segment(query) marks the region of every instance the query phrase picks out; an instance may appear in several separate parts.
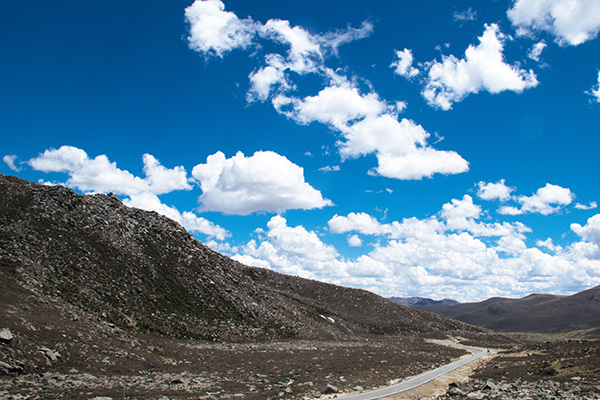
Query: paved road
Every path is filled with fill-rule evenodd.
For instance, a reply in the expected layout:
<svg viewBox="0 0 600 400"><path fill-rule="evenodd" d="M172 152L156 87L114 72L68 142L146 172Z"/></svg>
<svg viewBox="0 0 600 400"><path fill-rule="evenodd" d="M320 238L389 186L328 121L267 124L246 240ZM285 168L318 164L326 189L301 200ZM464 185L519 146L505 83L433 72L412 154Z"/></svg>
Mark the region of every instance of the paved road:
<svg viewBox="0 0 600 400"><path fill-rule="evenodd" d="M427 372L423 373L412 378L394 385L371 391L362 393L339 397L340 399L349 400L369 400L378 399L412 389L428 382L454 370L472 361L480 358L488 354L488 349L470 347L476 352L469 356L460 359L451 363Z"/></svg>

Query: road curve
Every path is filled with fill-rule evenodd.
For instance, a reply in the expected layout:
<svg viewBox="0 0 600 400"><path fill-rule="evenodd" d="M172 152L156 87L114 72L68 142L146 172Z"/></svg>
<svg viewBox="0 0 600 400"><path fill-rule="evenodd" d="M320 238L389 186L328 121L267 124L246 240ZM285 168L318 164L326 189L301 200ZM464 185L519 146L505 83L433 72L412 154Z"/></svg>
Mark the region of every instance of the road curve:
<svg viewBox="0 0 600 400"><path fill-rule="evenodd" d="M406 391L415 388L452 371L470 362L483 357L488 354L488 350L486 349L475 347L468 347L476 352L470 355L443 366L416 376L400 383L376 390L345 396L338 397L339 399L350 400L369 400L378 399Z"/></svg>

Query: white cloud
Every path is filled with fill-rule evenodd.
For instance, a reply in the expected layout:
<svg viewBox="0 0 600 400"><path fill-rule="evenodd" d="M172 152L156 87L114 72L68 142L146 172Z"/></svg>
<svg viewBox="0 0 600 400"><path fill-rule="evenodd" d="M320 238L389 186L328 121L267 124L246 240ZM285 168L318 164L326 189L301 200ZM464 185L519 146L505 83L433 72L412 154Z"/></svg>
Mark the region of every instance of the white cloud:
<svg viewBox="0 0 600 400"><path fill-rule="evenodd" d="M578 45L596 37L600 29L600 3L596 0L516 0L512 8L508 10L507 14L512 23L516 27L519 34L531 36L535 31L546 31L555 36L555 41L562 46L567 45Z"/></svg>
<svg viewBox="0 0 600 400"><path fill-rule="evenodd" d="M266 266L277 271L288 274L292 274L310 278L320 277L321 278L338 275L346 275L344 264L338 260L339 255L334 247L323 243L315 233L308 231L303 226L289 227L285 218L278 216L273 216L267 224L267 238L258 246L253 239L242 249L243 254L232 257L241 262L249 263L256 266Z"/></svg>
<svg viewBox="0 0 600 400"><path fill-rule="evenodd" d="M402 51L396 50L395 53L397 59L389 66L394 68L394 73L405 77L410 78L415 76L419 74L419 70L413 66L413 56L411 50L406 48Z"/></svg>
<svg viewBox="0 0 600 400"><path fill-rule="evenodd" d="M214 54L221 57L227 52L237 48L246 48L251 44L253 39L256 34L257 25L250 18L241 20L234 13L225 11L225 6L223 2L219 0L196 0L193 4L185 9L185 15L186 21L189 25L189 30L190 34L188 38L190 48L201 53L208 54Z"/></svg>
<svg viewBox="0 0 600 400"><path fill-rule="evenodd" d="M352 235L348 237L347 241L350 247L361 247L363 243L361 239L357 236L359 235Z"/></svg>
<svg viewBox="0 0 600 400"><path fill-rule="evenodd" d="M580 243L577 249L582 251L582 254L586 257L592 259L600 260L600 214L597 214L590 218L589 218L585 226L575 223L571 224L571 230L581 237L585 243Z"/></svg>
<svg viewBox="0 0 600 400"><path fill-rule="evenodd" d="M579 203L578 202L575 206L576 209L583 210L589 210L596 209L598 205L597 206L597 202L593 201L587 205Z"/></svg>
<svg viewBox="0 0 600 400"><path fill-rule="evenodd" d="M334 166L327 166L320 168L319 167L319 171L326 172L336 172L341 170L340 166L336 165Z"/></svg>
<svg viewBox="0 0 600 400"><path fill-rule="evenodd" d="M17 158L17 156L15 155L5 155L3 158L3 160L11 170L17 172L21 170L21 168L16 165L15 162Z"/></svg>
<svg viewBox="0 0 600 400"><path fill-rule="evenodd" d="M381 101L376 93L371 93L364 95L360 94L357 88L351 87L339 87L331 86L323 89L315 96L309 96L301 100L299 99L280 96L275 102L276 109L287 116L302 124L307 124L316 121L329 125L341 131L346 130L352 121L362 119L368 116L376 116L383 112L387 109L387 105ZM285 111L283 106L292 106L292 111Z"/></svg>
<svg viewBox="0 0 600 400"><path fill-rule="evenodd" d="M584 226L575 223L571 225L571 229L584 240L592 243L600 247L600 214L596 214L588 219L587 224Z"/></svg>
<svg viewBox="0 0 600 400"><path fill-rule="evenodd" d="M332 205L331 201L323 198L320 192L311 187L304 179L303 169L291 162L285 157L270 151L260 151L249 157L245 157L243 153L239 152L228 160L223 153L218 152L208 157L206 163L197 165L193 169L192 174L200 183L203 192L199 199L202 203L201 210L218 211L230 214L246 215L260 211L274 212L292 209L313 209Z"/></svg>
<svg viewBox="0 0 600 400"><path fill-rule="evenodd" d="M454 21L460 22L469 21L473 21L477 20L477 12L475 11L470 7L466 10L461 11L463 12L457 12L455 11L453 15L454 19Z"/></svg>
<svg viewBox="0 0 600 400"><path fill-rule="evenodd" d="M478 300L497 295L512 295L543 291L562 292L573 286L588 287L600 283L600 267L598 245L600 241L600 215L590 219L585 227L574 224L572 229L584 239L566 248L554 245L551 240L536 243L556 254L547 254L534 247L527 247L524 234L531 231L522 224L492 223L486 224L476 221L482 212L478 205L474 205L470 196L464 196L462 200L454 200L444 206L439 215L441 220L435 217L425 219L409 218L384 225L366 213L350 213L347 217L336 215L329 222L330 231L334 233L356 232L362 234L379 236L379 244L368 253L351 260L344 259L330 246L323 243L314 232L308 231L303 226L289 227L284 219L275 216L268 224L268 233L259 243L252 241L235 257L240 261L333 283L364 288L385 296L398 295L417 295L433 297L448 297L463 301ZM349 235L349 242L362 243L358 235Z"/></svg>
<svg viewBox="0 0 600 400"><path fill-rule="evenodd" d="M353 231L368 235L381 235L392 231L384 225L382 225L373 217L365 213L351 213L345 217L337 215L337 214L329 220L328 224L331 232L336 233L343 233Z"/></svg>
<svg viewBox="0 0 600 400"><path fill-rule="evenodd" d="M517 201L521 204L521 208L506 206L499 208L499 213L507 215L519 215L529 213L538 213L544 215L548 215L559 211L564 206L570 204L573 200L574 196L570 189L547 183L546 186L539 189L531 196L518 196Z"/></svg>
<svg viewBox="0 0 600 400"><path fill-rule="evenodd" d="M174 207L168 206L161 202L158 195L180 190L191 190L193 186L189 182L184 168L180 166L170 169L163 166L154 156L146 153L143 157L145 179L135 176L129 172L117 168L116 163L111 163L106 155L99 155L91 160L84 150L71 146L63 146L58 149L50 149L28 162L31 167L37 170L45 172L63 172L69 175L66 185L80 190L84 192L101 193L113 192L117 194L128 196L123 202L129 206L157 212L178 222L190 231L202 233L220 240L230 236L229 232L213 223L190 212L181 213Z"/></svg>
<svg viewBox="0 0 600 400"><path fill-rule="evenodd" d="M600 103L600 73L599 71L598 76L597 85L593 86L585 93L588 94L592 97L592 101L596 101L594 102Z"/></svg>
<svg viewBox="0 0 600 400"><path fill-rule="evenodd" d="M373 26L371 23L364 21L359 29L349 26L345 29L326 33L318 37L321 45L332 50L332 52L337 55L339 46L357 40L365 38L371 35L373 31Z"/></svg>
<svg viewBox="0 0 600 400"><path fill-rule="evenodd" d="M427 140L430 135L423 127L407 119L398 120L395 107L391 107L378 98L377 93L361 94L356 87L332 87L321 90L317 96L309 96L303 99L290 98L282 95L274 99L274 104L277 110L300 123L307 124L316 121L329 125L342 133L343 139L337 143L342 160L373 154L377 155L378 167L371 172L386 177L401 179L420 179L431 176L436 173L449 174L461 173L468 170L468 163L457 153L450 151L439 151L427 145Z"/></svg>
<svg viewBox="0 0 600 400"><path fill-rule="evenodd" d="M542 53L547 46L547 44L543 41L534 44L528 55L529 58L535 61L540 62L540 58Z"/></svg>
<svg viewBox="0 0 600 400"><path fill-rule="evenodd" d="M505 185L505 180L503 179L498 182L494 183L487 183L482 181L478 183L478 191L477 193L478 197L484 200L494 200L507 201L512 197L511 194L514 190L514 188L511 188Z"/></svg>
<svg viewBox="0 0 600 400"><path fill-rule="evenodd" d="M423 95L430 105L447 110L452 108L453 103L461 101L471 93L477 93L483 90L496 94L505 91L513 91L519 93L528 88L534 87L538 84L535 74L531 71L520 69L518 65L512 66L504 62L503 48L506 36L502 34L496 24L485 25L485 32L479 39L480 43L476 46L471 45L465 52L465 59L458 59L453 56L444 56L441 63L436 61L429 63L429 69L426 86L423 91Z"/></svg>

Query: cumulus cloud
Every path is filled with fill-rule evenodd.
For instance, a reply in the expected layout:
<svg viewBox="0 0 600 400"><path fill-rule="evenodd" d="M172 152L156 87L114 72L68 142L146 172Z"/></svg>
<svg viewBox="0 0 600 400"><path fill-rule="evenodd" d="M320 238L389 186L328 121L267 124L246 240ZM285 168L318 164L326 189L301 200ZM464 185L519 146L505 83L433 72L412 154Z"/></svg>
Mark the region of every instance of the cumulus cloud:
<svg viewBox="0 0 600 400"><path fill-rule="evenodd" d="M283 218L275 217L269 222L267 235L258 241L252 240L235 257L240 261L333 283L365 288L385 296L400 295L445 296L463 301L478 300L497 295L518 294L545 291L564 291L567 285L591 286L600 283L600 267L598 245L600 241L600 215L590 219L585 226L574 224L571 229L583 239L566 248L554 245L551 240L538 241L537 246L554 252L548 255L536 247L528 247L525 240L530 229L519 223L483 223L477 219L484 213L470 196L466 195L461 199L454 199L445 205L437 216L423 219L410 218L385 224L365 213L351 213L346 216L335 215L328 223L331 232L342 234L356 232L347 237L349 244L363 242L357 234L378 236L378 244L367 253L353 259L344 259L329 245L322 242L316 234L301 226L290 227Z"/></svg>
<svg viewBox="0 0 600 400"><path fill-rule="evenodd" d="M222 152L218 152L208 157L206 163L195 166L192 171L193 177L199 181L203 192L199 199L202 204L201 209L208 211L219 211L228 214L246 215L260 211L274 212L292 209L313 209L332 205L331 201L324 199L319 191L311 187L304 179L304 173L302 168L292 163L285 157L270 151L260 151L249 157L240 152L228 160Z"/></svg>
<svg viewBox="0 0 600 400"><path fill-rule="evenodd" d="M184 168L180 166L170 169L163 166L154 156L146 153L143 157L145 179L135 176L129 172L118 168L115 162L110 162L106 155L100 155L91 159L84 150L71 146L63 146L58 149L49 149L27 163L34 169L45 172L59 172L68 174L69 178L65 185L89 193L106 193L111 192L129 197L123 200L126 205L160 213L178 222L190 231L204 234L222 240L231 235L228 231L203 218L197 216L191 212L180 213L175 207L168 206L161 202L158 195L180 190L191 190L192 188Z"/></svg>
<svg viewBox="0 0 600 400"><path fill-rule="evenodd" d="M17 156L15 155L5 155L3 158L3 160L11 170L17 172L21 170L21 168L16 165L15 162L17 158Z"/></svg>
<svg viewBox="0 0 600 400"><path fill-rule="evenodd" d="M250 19L240 19L232 12L225 11L225 6L223 2L219 0L196 0L193 4L185 9L185 17L186 21L189 25L189 30L190 34L188 38L190 48L204 54L213 54L220 57L225 53L237 48L246 48L251 44L253 39L256 34L257 26L255 22Z"/></svg>
<svg viewBox="0 0 600 400"><path fill-rule="evenodd" d="M574 223L571 225L571 229L584 240L593 244L600 247L600 214L597 214L592 217L588 219L586 226L581 226L580 224Z"/></svg>
<svg viewBox="0 0 600 400"><path fill-rule="evenodd" d="M548 215L559 211L562 207L571 203L574 199L574 195L569 189L547 183L544 187L540 188L531 196L519 196L517 199L521 206L520 208L511 206L504 206L499 209L499 213L507 215L519 215L529 213L538 213L544 215Z"/></svg>
<svg viewBox="0 0 600 400"><path fill-rule="evenodd" d="M511 193L515 190L511 188L505 185L505 180L503 179L498 182L494 183L487 183L482 181L477 184L478 188L477 193L478 197L484 200L495 200L506 201L512 197Z"/></svg>
<svg viewBox="0 0 600 400"><path fill-rule="evenodd" d="M506 91L513 91L519 93L529 88L537 86L538 82L533 71L525 71L518 66L505 63L503 52L506 36L501 33L497 24L485 25L485 30L477 46L471 45L465 52L465 58L459 59L452 55L443 57L442 62L436 61L429 63L427 82L422 94L430 105L446 110L451 109L453 104L462 100L470 94L479 92L483 90L494 94Z"/></svg>
<svg viewBox="0 0 600 400"><path fill-rule="evenodd" d="M405 77L410 78L415 76L419 74L419 70L413 66L413 56L411 50L405 48L403 51L395 50L396 60L389 66L394 69L394 73Z"/></svg>
<svg viewBox="0 0 600 400"><path fill-rule="evenodd" d="M556 42L562 46L569 45L578 45L596 37L600 29L600 2L593 0L516 0L512 8L508 10L507 14L512 23L517 29L517 34L531 36L538 31L545 31L555 36Z"/></svg>
<svg viewBox="0 0 600 400"><path fill-rule="evenodd" d="M395 107L389 105L380 99L376 93L361 94L356 87L341 87L331 86L323 89L315 96L311 96L301 99L280 96L274 100L275 107L280 112L302 124L306 124L316 121L329 125L342 134L343 140L336 142L343 160L373 154L377 156L378 166L370 173L392 178L413 180L431 176L436 173L447 174L456 174L468 171L468 162L455 152L437 150L426 144L430 135L423 127L408 119L398 120Z"/></svg>
<svg viewBox="0 0 600 400"><path fill-rule="evenodd" d="M362 241L358 235L352 235L347 238L348 245L352 247L358 247L362 246L363 242Z"/></svg>
<svg viewBox="0 0 600 400"><path fill-rule="evenodd" d="M598 83L591 88L585 93L592 97L592 101L599 103L600 103L600 73L599 71L597 81Z"/></svg>
<svg viewBox="0 0 600 400"><path fill-rule="evenodd" d="M302 226L291 227L287 225L287 220L280 216L273 216L267 224L268 229L265 240L259 245L252 239L242 250L244 254L232 257L241 262L257 266L267 266L279 272L311 278L331 276L338 274L345 275L345 268L343 263L338 260L339 255L333 246L323 243L315 232L308 231Z"/></svg>

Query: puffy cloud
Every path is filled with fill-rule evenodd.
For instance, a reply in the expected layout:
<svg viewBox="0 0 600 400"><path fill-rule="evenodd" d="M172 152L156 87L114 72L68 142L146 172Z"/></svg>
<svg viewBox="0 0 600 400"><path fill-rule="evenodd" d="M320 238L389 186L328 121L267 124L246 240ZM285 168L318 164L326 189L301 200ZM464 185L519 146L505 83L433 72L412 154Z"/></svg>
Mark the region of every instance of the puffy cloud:
<svg viewBox="0 0 600 400"><path fill-rule="evenodd" d="M3 158L3 160L7 165L10 169L16 172L20 171L21 168L16 165L15 162L17 158L17 156L15 155L5 155Z"/></svg>
<svg viewBox="0 0 600 400"><path fill-rule="evenodd" d="M375 93L361 94L355 87L339 87L331 86L320 91L318 95L299 99L280 95L273 101L277 110L300 123L305 124L316 121L329 125L342 133L343 138L337 144L343 160L375 153L379 166L372 172L382 176L400 179L420 179L431 176L436 173L449 174L461 173L468 170L468 162L455 152L436 150L427 145L427 140L430 135L423 127L407 119L398 120L394 108L384 103Z"/></svg>
<svg viewBox="0 0 600 400"><path fill-rule="evenodd" d="M240 151L228 160L222 152L218 152L208 157L206 163L197 165L193 169L192 174L200 183L203 192L200 198L202 210L223 212L229 214L247 215L254 212L262 211L273 212L291 209L313 209L332 205L331 201L323 198L320 192L311 187L304 179L303 169L291 162L285 157L269 151L260 151L250 157L246 157Z"/></svg>
<svg viewBox="0 0 600 400"><path fill-rule="evenodd" d="M123 200L126 205L160 213L178 222L190 231L197 232L223 240L230 235L228 231L203 218L197 216L191 212L180 213L175 207L168 206L161 202L158 195L180 190L191 190L193 186L189 182L184 168L180 166L170 169L163 166L154 156L146 153L143 157L145 179L135 176L129 172L117 168L116 163L110 161L106 155L99 155L91 160L84 150L71 146L63 146L58 149L50 149L28 162L31 167L37 170L45 172L61 172L69 175L66 185L80 190L84 192L112 192L129 197Z"/></svg>
<svg viewBox="0 0 600 400"><path fill-rule="evenodd" d="M571 229L585 241L592 243L600 248L600 214L597 214L592 217L588 219L587 224L584 226L575 223L571 225Z"/></svg>
<svg viewBox="0 0 600 400"><path fill-rule="evenodd" d="M559 211L561 207L570 204L573 200L574 196L570 189L547 183L546 186L539 189L531 196L520 196L516 199L521 204L521 208L506 206L500 208L499 213L507 215L519 215L527 213L538 213L544 215L548 215Z"/></svg>
<svg viewBox="0 0 600 400"><path fill-rule="evenodd" d="M188 181L187 173L182 166L177 166L172 169L168 169L160 164L158 160L153 156L149 154L144 154L143 157L144 168L143 169L146 176L145 180L151 188L152 193L157 194L167 193L178 190L191 190L192 186Z"/></svg>
<svg viewBox="0 0 600 400"><path fill-rule="evenodd" d="M522 35L531 35L536 31L546 31L555 36L555 41L562 46L567 45L578 45L596 37L600 29L600 2L593 0L516 0L512 8L508 10L507 14L513 25L517 28L517 32Z"/></svg>
<svg viewBox="0 0 600 400"><path fill-rule="evenodd" d="M48 149L42 154L28 162L32 168L45 172L63 172L69 174L67 185L86 192L112 192L129 196L147 192L155 194L161 194L177 190L188 190L192 188L187 179L187 175L183 167L176 167L172 169L168 169L163 166L151 155L145 154L143 158L144 164L145 179L135 176L129 172L117 168L116 163L110 161L106 155L100 155L91 160L84 150L70 146L63 146L58 149Z"/></svg>
<svg viewBox="0 0 600 400"><path fill-rule="evenodd" d="M359 235L353 235L348 237L347 241L350 247L358 247L362 246L363 242L362 241L358 236Z"/></svg>
<svg viewBox="0 0 600 400"><path fill-rule="evenodd" d="M323 243L315 233L308 231L303 226L289 227L286 219L280 216L273 216L267 224L267 238L259 245L253 240L243 247L242 254L234 256L236 260L258 266L265 266L283 273L298 275L309 278L334 276L339 274L345 275L345 265L338 259L339 255L334 247Z"/></svg>
<svg viewBox="0 0 600 400"><path fill-rule="evenodd" d="M273 217L268 225L268 233L258 243L252 239L235 257L240 261L333 283L365 288L385 296L398 295L418 295L438 298L444 296L464 301L479 300L492 296L523 294L542 291L559 292L567 290L572 286L587 287L600 283L600 267L598 245L600 238L600 215L590 219L585 227L574 224L572 229L584 239L564 249L548 240L536 244L555 253L547 254L536 248L527 246L524 233L531 231L522 224L484 224L475 220L483 213L469 195L460 200L453 200L444 206L437 217L423 219L411 218L384 224L365 213L350 213L347 217L336 215L329 222L330 232L344 234L352 231L362 234L379 236L378 244L371 251L354 259L344 259L330 246L322 242L317 235L301 226L291 227L280 217ZM357 235L348 236L349 244L363 242Z"/></svg>
<svg viewBox="0 0 600 400"><path fill-rule="evenodd" d="M484 200L494 200L507 201L512 197L511 193L515 190L505 185L505 180L503 179L498 182L494 183L487 183L482 181L478 183L478 191L477 193L478 197Z"/></svg>
<svg viewBox="0 0 600 400"><path fill-rule="evenodd" d="M446 225L451 229L461 229L465 230L469 227L471 219L478 219L482 211L480 206L474 204L471 196L465 195L462 200L452 199L451 202L443 205L441 213L441 217L446 221Z"/></svg>
<svg viewBox="0 0 600 400"><path fill-rule="evenodd" d="M223 2L219 0L196 0L193 4L185 9L185 15L186 21L189 25L189 30L190 34L188 38L190 48L196 51L206 54L214 54L221 57L225 53L237 48L246 48L251 44L253 39L256 34L257 27L256 23L249 18L241 20L234 13L225 11L225 6Z"/></svg>
<svg viewBox="0 0 600 400"><path fill-rule="evenodd" d="M308 96L302 100L281 96L274 102L277 110L301 124L307 124L316 121L329 125L339 130L343 131L347 129L351 122L369 116L376 116L383 112L387 109L387 105L379 99L378 94L372 93L365 95L360 94L357 88L351 87L339 87L331 86L323 89L315 96ZM291 111L285 111L285 106L292 106Z"/></svg>
<svg viewBox="0 0 600 400"><path fill-rule="evenodd" d="M365 213L351 213L345 217L336 215L330 219L328 223L330 231L334 233L342 233L354 231L369 235L380 235L391 232L390 228L381 224L373 217Z"/></svg>
<svg viewBox="0 0 600 400"><path fill-rule="evenodd" d="M411 50L406 48L402 51L396 50L395 53L397 59L389 66L394 68L394 73L405 77L410 78L415 76L419 74L419 70L413 66L413 56Z"/></svg>
<svg viewBox="0 0 600 400"><path fill-rule="evenodd" d="M447 110L452 108L453 103L462 101L467 95L485 90L491 93L499 93L505 91L513 91L519 93L528 88L537 86L538 82L533 71L526 71L516 66L512 66L504 62L503 52L505 36L500 31L497 24L485 25L485 31L479 39L480 43L476 46L471 45L465 52L465 59L458 59L454 56L444 56L441 63L436 61L429 63L429 68L426 86L423 91L423 95L430 105Z"/></svg>
<svg viewBox="0 0 600 400"><path fill-rule="evenodd" d="M600 71L598 74L598 83L587 91L586 93L590 95L592 97L592 101L594 101L598 103L600 103Z"/></svg>

